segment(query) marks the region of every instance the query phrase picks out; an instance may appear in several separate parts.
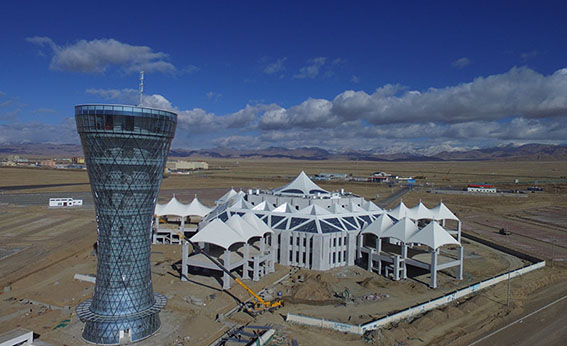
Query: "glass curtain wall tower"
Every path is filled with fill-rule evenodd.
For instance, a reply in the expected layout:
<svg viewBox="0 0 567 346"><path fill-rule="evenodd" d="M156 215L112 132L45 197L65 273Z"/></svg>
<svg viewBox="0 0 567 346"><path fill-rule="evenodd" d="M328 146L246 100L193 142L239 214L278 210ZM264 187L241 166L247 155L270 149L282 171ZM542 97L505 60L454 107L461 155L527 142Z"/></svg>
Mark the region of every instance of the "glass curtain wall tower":
<svg viewBox="0 0 567 346"><path fill-rule="evenodd" d="M75 111L77 128L80 135L90 182L95 203L97 223L97 272L94 297L78 305L77 312L81 321L85 322L82 336L86 341L99 344L118 344L125 341L138 341L154 334L160 327L159 311L166 305L166 299L163 295L153 292L150 269L151 233L151 223L169 149L176 129L177 117L175 113L151 108L116 105L77 105Z"/></svg>

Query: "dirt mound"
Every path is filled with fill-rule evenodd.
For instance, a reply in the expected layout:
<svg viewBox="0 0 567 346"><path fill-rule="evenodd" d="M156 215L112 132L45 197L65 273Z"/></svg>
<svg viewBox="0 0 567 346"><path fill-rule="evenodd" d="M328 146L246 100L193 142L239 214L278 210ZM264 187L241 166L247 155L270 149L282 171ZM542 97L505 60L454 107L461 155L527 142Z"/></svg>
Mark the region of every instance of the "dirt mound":
<svg viewBox="0 0 567 346"><path fill-rule="evenodd" d="M383 279L379 277L370 277L356 283L363 287L371 290L375 290L381 288L385 288L386 286Z"/></svg>
<svg viewBox="0 0 567 346"><path fill-rule="evenodd" d="M338 279L332 275L324 273L301 273L296 279L292 280L293 284L291 288L291 297L298 300L330 300L334 299L334 291L333 284L338 283Z"/></svg>
<svg viewBox="0 0 567 346"><path fill-rule="evenodd" d="M334 291L332 287L332 283L336 283L338 280L331 275L319 274L307 274L302 281L303 282L298 281L292 286L291 295L294 298L300 300L328 300L333 298Z"/></svg>

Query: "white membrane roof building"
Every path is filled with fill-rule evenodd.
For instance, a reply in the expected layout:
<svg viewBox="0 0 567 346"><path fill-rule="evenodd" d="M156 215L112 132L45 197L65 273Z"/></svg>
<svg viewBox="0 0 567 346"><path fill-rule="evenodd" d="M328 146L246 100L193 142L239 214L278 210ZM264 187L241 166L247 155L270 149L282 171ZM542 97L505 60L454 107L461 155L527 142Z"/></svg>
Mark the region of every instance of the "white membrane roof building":
<svg viewBox="0 0 567 346"><path fill-rule="evenodd" d="M162 216L168 215L175 216L183 217L190 216L199 216L203 217L211 212L212 209L207 207L200 203L196 195L191 204L185 204L180 202L174 194L170 201L165 204L156 204L155 211L155 215Z"/></svg>
<svg viewBox="0 0 567 346"><path fill-rule="evenodd" d="M217 200L216 199L216 203L217 205L222 204L227 202L233 197L237 195L237 192L233 189L231 187L231 189Z"/></svg>
<svg viewBox="0 0 567 346"><path fill-rule="evenodd" d="M382 238L394 238L403 242L407 244L412 236L419 230L417 225L413 221L406 217L404 217L399 221L395 224L382 233Z"/></svg>
<svg viewBox="0 0 567 346"><path fill-rule="evenodd" d="M431 210L434 215L433 219L438 220L451 220L460 221L451 210L449 210L448 206L447 208L443 202L440 202L437 206L431 209Z"/></svg>
<svg viewBox="0 0 567 346"><path fill-rule="evenodd" d="M285 186L281 188L276 190L277 193L283 194L306 195L329 194L329 192L323 189L316 184L302 171L292 182Z"/></svg>
<svg viewBox="0 0 567 346"><path fill-rule="evenodd" d="M395 208L391 209L388 213L393 217L398 220L400 220L405 217L408 216L408 212L409 210L401 200L400 202Z"/></svg>
<svg viewBox="0 0 567 346"><path fill-rule="evenodd" d="M194 236L189 239L193 242L203 242L217 245L227 250L232 245L238 243L244 243L248 240L237 231L219 219L215 219L201 229Z"/></svg>
<svg viewBox="0 0 567 346"><path fill-rule="evenodd" d="M212 209L205 206L198 200L197 196L196 195L192 202L188 205L188 215L195 215L203 217L208 214L212 211Z"/></svg>
<svg viewBox="0 0 567 346"><path fill-rule="evenodd" d="M254 214L252 213L247 213L241 218L253 226L258 232L257 231L258 236L262 236L266 234L267 233L274 233L274 231L269 227L259 218Z"/></svg>
<svg viewBox="0 0 567 346"><path fill-rule="evenodd" d="M426 226L420 230L408 239L408 243L417 243L425 245L429 247L434 250L444 245L460 245L460 243L452 236L440 225L436 221L432 221Z"/></svg>
<svg viewBox="0 0 567 346"><path fill-rule="evenodd" d="M408 210L407 215L410 218L414 220L429 219L433 219L434 217L434 213L421 202L421 199L420 201L417 205L413 207Z"/></svg>
<svg viewBox="0 0 567 346"><path fill-rule="evenodd" d="M362 230L361 234L373 234L378 237L382 237L382 234L394 224L393 219L392 221L391 217L387 215L389 214L383 213L372 223Z"/></svg>

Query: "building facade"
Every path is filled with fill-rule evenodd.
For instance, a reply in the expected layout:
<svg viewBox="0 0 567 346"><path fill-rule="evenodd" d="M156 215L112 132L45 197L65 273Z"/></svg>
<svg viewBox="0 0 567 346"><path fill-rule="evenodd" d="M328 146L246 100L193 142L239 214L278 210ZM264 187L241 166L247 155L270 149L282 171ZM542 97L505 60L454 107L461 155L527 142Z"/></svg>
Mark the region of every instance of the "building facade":
<svg viewBox="0 0 567 346"><path fill-rule="evenodd" d="M337 267L353 265L356 259L356 238L361 229L375 220L383 211L377 206L361 197L344 191L328 192L316 184L302 171L291 183L279 189L269 191L259 190L250 190L246 193L232 190L216 201L217 207L201 222L200 227L217 218L224 222L234 215L243 215L247 213L253 213L274 231L274 247L277 262L283 265L296 266L316 270L326 270Z"/></svg>
<svg viewBox="0 0 567 346"><path fill-rule="evenodd" d="M93 298L81 303L77 309L78 316L85 324L82 336L86 341L99 344L116 344L138 341L154 334L160 327L159 311L166 305L166 299L163 295L153 292L150 269L151 225L168 151L176 129L177 115L172 112L143 107L115 105L80 105L75 107L75 118L80 136L94 199L97 219L98 249L96 285Z"/></svg>
<svg viewBox="0 0 567 346"><path fill-rule="evenodd" d="M194 161L174 160L169 160L166 165L166 167L170 170L180 171L189 170L197 170L201 169L206 170L208 169L208 164L207 162L199 161Z"/></svg>

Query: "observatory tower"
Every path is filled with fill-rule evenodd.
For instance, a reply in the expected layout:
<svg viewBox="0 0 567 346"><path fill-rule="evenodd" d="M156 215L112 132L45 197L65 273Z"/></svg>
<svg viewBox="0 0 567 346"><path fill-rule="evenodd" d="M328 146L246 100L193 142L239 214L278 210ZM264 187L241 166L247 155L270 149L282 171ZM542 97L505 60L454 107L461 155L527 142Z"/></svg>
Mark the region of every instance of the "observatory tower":
<svg viewBox="0 0 567 346"><path fill-rule="evenodd" d="M153 292L150 271L151 225L168 151L176 129L177 113L139 106L111 105L77 105L75 109L76 124L81 140L96 209L98 240L98 258L95 290L93 298L81 303L77 309L78 316L85 324L82 336L86 341L99 344L116 344L129 341L138 341L154 334L160 327L159 311L166 305L166 299L163 295Z"/></svg>

